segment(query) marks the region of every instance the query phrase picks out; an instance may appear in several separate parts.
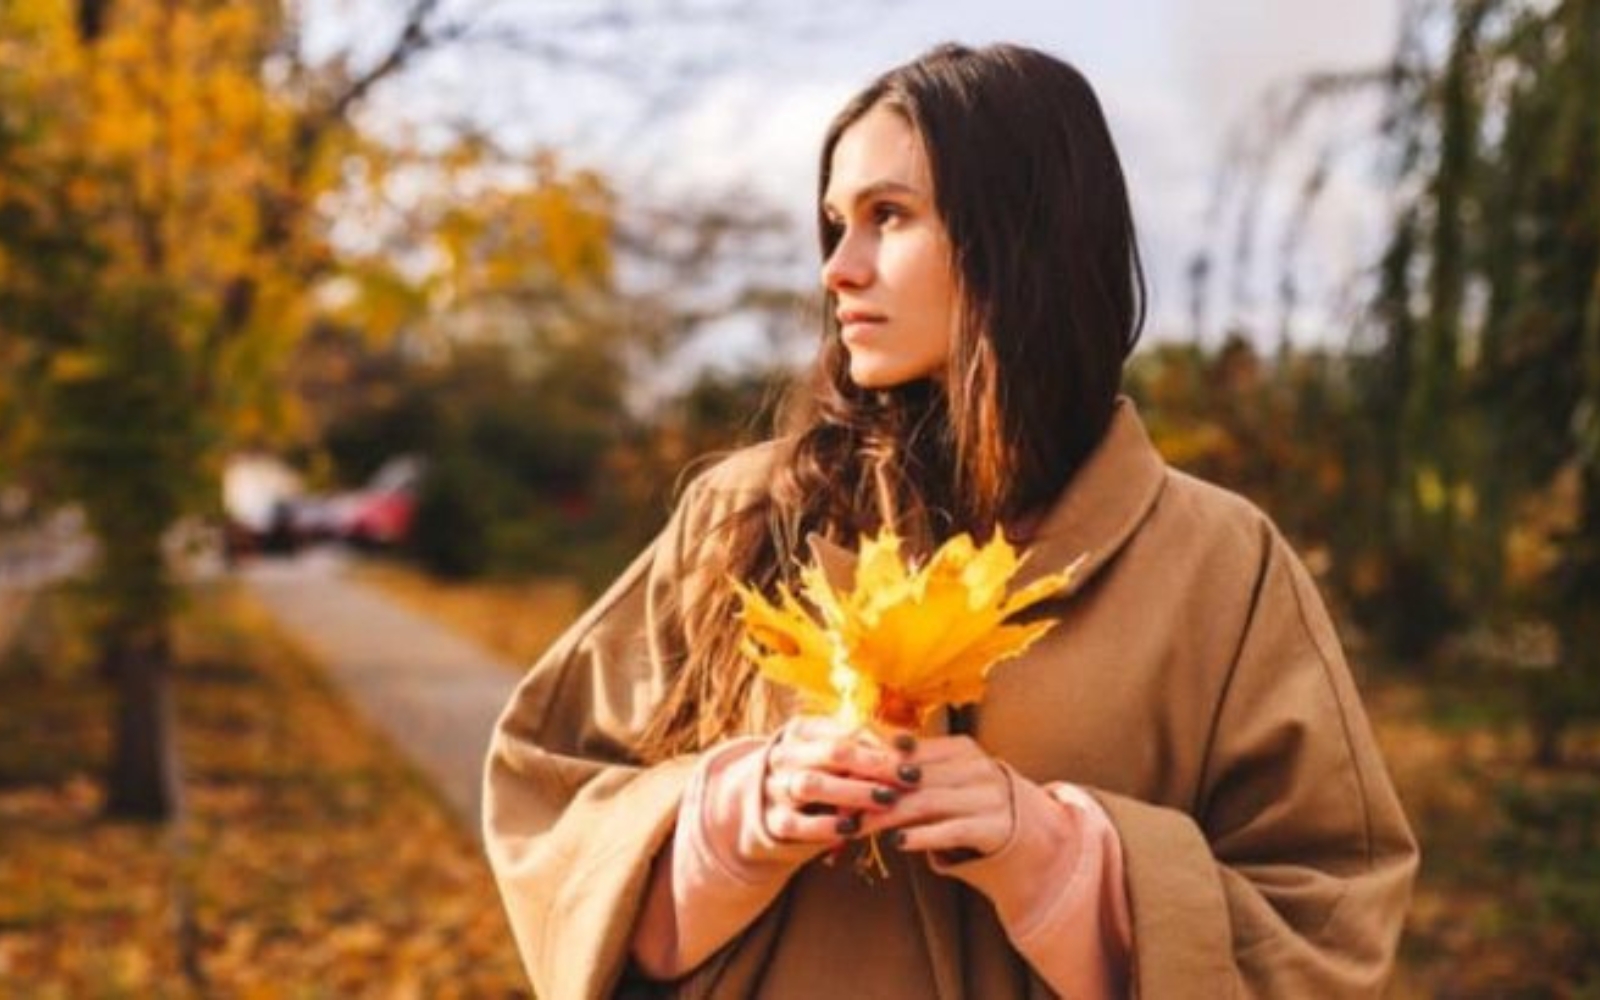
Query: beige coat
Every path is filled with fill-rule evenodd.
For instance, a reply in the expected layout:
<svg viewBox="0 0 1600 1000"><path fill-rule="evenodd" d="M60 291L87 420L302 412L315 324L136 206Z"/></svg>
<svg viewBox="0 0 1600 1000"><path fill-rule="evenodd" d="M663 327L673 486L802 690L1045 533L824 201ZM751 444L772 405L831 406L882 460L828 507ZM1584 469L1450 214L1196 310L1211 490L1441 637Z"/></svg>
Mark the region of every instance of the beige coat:
<svg viewBox="0 0 1600 1000"><path fill-rule="evenodd" d="M1245 500L1165 467L1129 402L1123 400L1106 438L1041 524L1022 578L1053 570L1088 552L1083 585L1058 605L1061 624L1024 656L996 668L973 733L986 748L1035 781L1066 780L1090 788L1112 817L1123 846L1134 931L1136 993L1154 998L1375 996L1391 967L1418 853L1374 743L1331 623L1306 572L1268 520ZM654 857L670 836L692 758L645 769L630 765L628 749L690 641L676 612L685 589L704 584L691 570L693 550L725 513L746 503L763 486L771 445L739 453L697 480L656 542L528 674L499 722L488 760L485 821L488 850L522 957L541 1000L610 997L624 977L630 933ZM807 864L753 927L676 988L681 996L985 999L1050 995L1007 941L986 899L913 857L894 856L889 880L868 886L846 865Z"/></svg>

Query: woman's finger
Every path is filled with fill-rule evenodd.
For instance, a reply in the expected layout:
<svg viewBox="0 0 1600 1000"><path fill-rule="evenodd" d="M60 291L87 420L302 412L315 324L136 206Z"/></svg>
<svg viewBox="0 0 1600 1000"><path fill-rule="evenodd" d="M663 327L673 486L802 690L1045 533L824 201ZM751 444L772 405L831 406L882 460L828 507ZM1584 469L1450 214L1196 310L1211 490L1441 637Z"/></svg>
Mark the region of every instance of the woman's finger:
<svg viewBox="0 0 1600 1000"><path fill-rule="evenodd" d="M863 833L893 831L893 839L902 841L905 850L968 851L990 853L1004 845L1013 835L1015 823L1010 775L1000 764L966 736L924 740L907 759L922 771L917 786L906 791L893 807L865 820Z"/></svg>
<svg viewBox="0 0 1600 1000"><path fill-rule="evenodd" d="M919 790L908 794L891 809L863 817L862 834L889 833L890 842L908 851L947 851L965 849L987 854L999 849L1013 837L1015 821L1007 793L988 787L962 787Z"/></svg>
<svg viewBox="0 0 1600 1000"><path fill-rule="evenodd" d="M765 790L768 802L781 802L796 809L821 806L836 811L879 812L893 805L899 799L899 791L883 783L837 775L830 772L800 768L784 768L774 767L768 778Z"/></svg>
<svg viewBox="0 0 1600 1000"><path fill-rule="evenodd" d="M912 740L905 757L925 765L963 759L974 759L991 760L991 755L969 735L926 737L919 740Z"/></svg>
<svg viewBox="0 0 1600 1000"><path fill-rule="evenodd" d="M1010 818L989 813L956 816L921 825L897 827L889 833L893 847L908 852L941 852L961 856L970 852L976 856L990 855L1002 849L1011 839L1013 832Z"/></svg>
<svg viewBox="0 0 1600 1000"><path fill-rule="evenodd" d="M763 822L768 833L776 840L788 843L804 843L827 844L836 843L850 834L839 830L840 816L829 814L811 814L787 805L774 805L768 807L763 817Z"/></svg>
<svg viewBox="0 0 1600 1000"><path fill-rule="evenodd" d="M936 787L905 792L890 808L878 810L871 825L875 829L921 825L964 816L994 814L1009 822L1009 799L1004 789L995 789L988 787Z"/></svg>
<svg viewBox="0 0 1600 1000"><path fill-rule="evenodd" d="M898 781L897 772L903 763L902 756L874 740L864 739L862 733L844 727L835 722L814 717L800 717L787 723L769 754L770 767L773 771L794 770L818 771L892 785Z"/></svg>

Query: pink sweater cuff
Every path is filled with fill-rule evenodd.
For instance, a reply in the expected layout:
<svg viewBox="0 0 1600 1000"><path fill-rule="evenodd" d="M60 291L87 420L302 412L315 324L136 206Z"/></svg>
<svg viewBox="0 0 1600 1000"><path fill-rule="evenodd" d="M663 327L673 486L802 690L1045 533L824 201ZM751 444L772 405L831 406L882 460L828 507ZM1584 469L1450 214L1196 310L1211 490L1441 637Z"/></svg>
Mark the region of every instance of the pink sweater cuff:
<svg viewBox="0 0 1600 1000"><path fill-rule="evenodd" d="M814 847L777 842L764 830L762 792L771 740L754 737L729 741L702 756L680 805L668 863L657 865L646 906L634 931L633 952L645 974L657 979L675 979L694 969L751 923L775 899L794 870L818 851Z"/></svg>
<svg viewBox="0 0 1600 1000"><path fill-rule="evenodd" d="M723 880L776 891L798 866L819 852L818 846L786 843L774 839L765 828L763 790L772 738L749 737L730 741L708 753L702 760L680 806L676 836L683 864L675 863L676 885L697 887Z"/></svg>
<svg viewBox="0 0 1600 1000"><path fill-rule="evenodd" d="M1121 843L1105 810L1083 789L1063 782L1040 786L1007 770L1013 786L1014 835L1001 849L987 856L952 865L933 860L935 869L969 883L990 899L1014 946L1056 993L1073 997L1123 997L1132 947L1132 930L1124 882Z"/></svg>

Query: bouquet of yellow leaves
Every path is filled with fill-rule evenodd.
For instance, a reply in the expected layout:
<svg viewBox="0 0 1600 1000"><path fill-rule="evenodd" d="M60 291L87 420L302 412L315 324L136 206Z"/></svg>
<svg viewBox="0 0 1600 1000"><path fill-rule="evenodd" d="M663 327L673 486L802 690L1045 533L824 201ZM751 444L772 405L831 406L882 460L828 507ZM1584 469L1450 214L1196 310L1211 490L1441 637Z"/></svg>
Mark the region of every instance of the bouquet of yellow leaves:
<svg viewBox="0 0 1600 1000"><path fill-rule="evenodd" d="M922 567L908 566L901 556L901 539L888 529L862 543L851 589L836 589L818 562L801 569L799 590L816 616L786 587L780 587L777 604L737 582L746 634L742 649L764 676L798 691L807 710L832 715L851 724L917 728L939 708L980 701L992 666L1020 654L1055 625L1054 620L1009 625L1007 621L1033 605L1066 591L1082 558L1061 572L1040 578L1012 593L1006 592L1022 560L1000 532L981 548L966 533L948 540Z"/></svg>

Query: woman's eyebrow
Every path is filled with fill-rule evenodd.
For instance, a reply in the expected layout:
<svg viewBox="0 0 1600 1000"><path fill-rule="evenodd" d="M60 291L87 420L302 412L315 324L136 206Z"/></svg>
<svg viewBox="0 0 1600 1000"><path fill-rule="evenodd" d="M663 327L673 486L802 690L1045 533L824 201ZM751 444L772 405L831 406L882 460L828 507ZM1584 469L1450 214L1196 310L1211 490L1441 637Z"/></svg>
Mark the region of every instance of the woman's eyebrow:
<svg viewBox="0 0 1600 1000"><path fill-rule="evenodd" d="M918 189L899 181L885 179L873 182L855 191L848 201L856 205L884 195L895 194L920 197L921 193ZM839 206L830 198L825 198L822 205L824 212L839 213Z"/></svg>

